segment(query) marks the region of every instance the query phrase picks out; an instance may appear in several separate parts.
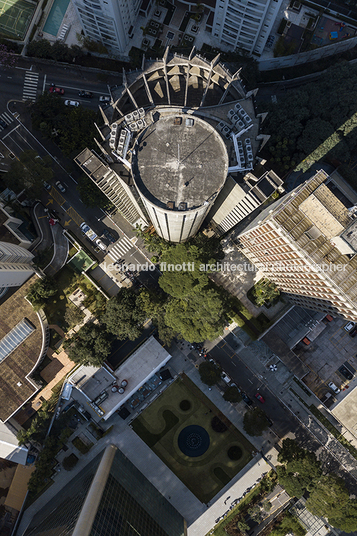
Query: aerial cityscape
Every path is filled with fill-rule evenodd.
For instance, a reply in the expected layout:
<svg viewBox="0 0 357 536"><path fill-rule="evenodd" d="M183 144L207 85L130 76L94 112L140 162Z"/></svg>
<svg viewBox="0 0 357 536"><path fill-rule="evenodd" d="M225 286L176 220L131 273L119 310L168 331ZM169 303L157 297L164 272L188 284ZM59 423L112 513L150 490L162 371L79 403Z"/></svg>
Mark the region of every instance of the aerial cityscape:
<svg viewBox="0 0 357 536"><path fill-rule="evenodd" d="M357 6L350 0L0 0L0 536L343 536L357 533Z"/></svg>

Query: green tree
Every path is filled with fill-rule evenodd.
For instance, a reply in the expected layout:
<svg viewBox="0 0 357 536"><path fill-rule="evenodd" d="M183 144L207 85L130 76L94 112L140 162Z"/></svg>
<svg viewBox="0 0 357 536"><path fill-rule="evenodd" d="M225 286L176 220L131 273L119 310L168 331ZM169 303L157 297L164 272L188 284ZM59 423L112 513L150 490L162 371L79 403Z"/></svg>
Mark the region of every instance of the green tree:
<svg viewBox="0 0 357 536"><path fill-rule="evenodd" d="M140 292L136 302L137 306L144 312L146 317L151 319L153 323L157 328L158 332L158 337L163 344L169 346L171 345L172 341L177 334L172 328L166 325L165 320L165 311L168 297L163 293L153 292L145 289Z"/></svg>
<svg viewBox="0 0 357 536"><path fill-rule="evenodd" d="M245 521L241 520L237 522L237 527L240 532L244 533L248 531L249 531L250 527L249 526Z"/></svg>
<svg viewBox="0 0 357 536"><path fill-rule="evenodd" d="M29 43L27 47L27 55L30 57L35 57L48 59L52 59L52 47L49 41L45 39L42 39L38 41L33 40Z"/></svg>
<svg viewBox="0 0 357 536"><path fill-rule="evenodd" d="M236 386L229 386L224 393L223 398L227 401L234 403L236 402L240 402L242 399L241 395Z"/></svg>
<svg viewBox="0 0 357 536"><path fill-rule="evenodd" d="M134 291L130 289L122 288L118 294L107 302L105 314L102 316L102 320L106 325L108 331L117 337L122 340L126 338L133 340L140 336L143 329L143 323L147 317L145 313L140 306L140 301Z"/></svg>
<svg viewBox="0 0 357 536"><path fill-rule="evenodd" d="M76 187L81 199L86 206L90 208L108 208L112 206L111 202L109 200L96 185L94 182L85 175L81 175L78 180L78 183Z"/></svg>
<svg viewBox="0 0 357 536"><path fill-rule="evenodd" d="M18 160L14 161L11 165L9 170L4 177L4 181L6 185L17 193L18 193L24 189L26 189L31 197L35 198L40 196L44 182L49 182L53 176L53 172L51 166L51 158L48 156L41 158L37 155L36 151L29 150L22 152Z"/></svg>
<svg viewBox="0 0 357 536"><path fill-rule="evenodd" d="M9 67L13 67L16 63L16 57L13 52L9 50L8 46L4 44L0 44L0 65L3 69Z"/></svg>
<svg viewBox="0 0 357 536"><path fill-rule="evenodd" d="M199 372L201 380L204 384L211 386L215 385L221 377L221 368L217 365L208 361L203 361L199 366Z"/></svg>
<svg viewBox="0 0 357 536"><path fill-rule="evenodd" d="M184 299L173 299L168 302L165 315L165 323L177 333L181 334L183 338L189 342L194 342L208 340L213 340L223 333L224 326L226 323L226 315L223 302L219 294L214 289L210 288L199 293L195 292Z"/></svg>
<svg viewBox="0 0 357 536"><path fill-rule="evenodd" d="M268 429L268 422L264 411L259 408L255 408L247 411L244 416L243 422L244 430L251 436L261 436L264 430Z"/></svg>
<svg viewBox="0 0 357 536"><path fill-rule="evenodd" d="M46 303L46 299L54 295L58 292L58 288L55 280L49 277L42 278L44 279L39 279L29 287L27 297L35 309L42 307Z"/></svg>
<svg viewBox="0 0 357 536"><path fill-rule="evenodd" d="M87 323L70 339L64 342L64 346L70 359L76 363L100 367L103 363L110 353L113 340L113 337L104 330L103 326L92 323Z"/></svg>
<svg viewBox="0 0 357 536"><path fill-rule="evenodd" d="M83 314L79 308L75 306L67 306L65 312L64 319L68 326L71 327L78 325L83 319L84 315Z"/></svg>
<svg viewBox="0 0 357 536"><path fill-rule="evenodd" d="M63 468L68 471L69 471L76 466L75 465L78 463L78 457L74 454L73 453L63 459L62 464Z"/></svg>

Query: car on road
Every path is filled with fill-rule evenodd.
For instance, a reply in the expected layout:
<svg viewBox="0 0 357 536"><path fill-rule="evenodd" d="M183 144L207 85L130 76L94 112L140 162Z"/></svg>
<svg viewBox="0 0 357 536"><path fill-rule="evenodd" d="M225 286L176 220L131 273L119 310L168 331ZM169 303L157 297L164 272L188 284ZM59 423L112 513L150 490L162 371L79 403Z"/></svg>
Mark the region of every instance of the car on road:
<svg viewBox="0 0 357 536"><path fill-rule="evenodd" d="M344 330L348 332L349 332L355 327L355 323L353 322L349 322L344 326Z"/></svg>
<svg viewBox="0 0 357 536"><path fill-rule="evenodd" d="M7 128L8 125L7 124L4 120L0 119L0 125L3 129Z"/></svg>
<svg viewBox="0 0 357 536"><path fill-rule="evenodd" d="M256 397L258 401L259 400L261 403L265 403L265 400L259 392L258 391L255 395L255 399Z"/></svg>
<svg viewBox="0 0 357 536"><path fill-rule="evenodd" d="M55 183L57 187L60 191L61 193L65 193L66 192L66 188L64 187L60 181L58 181Z"/></svg>
<svg viewBox="0 0 357 536"><path fill-rule="evenodd" d="M50 190L52 186L48 183L45 181L44 180L43 186L45 189L49 191Z"/></svg>
<svg viewBox="0 0 357 536"><path fill-rule="evenodd" d="M229 384L231 382L231 378L223 371L221 375L221 377L225 383Z"/></svg>
<svg viewBox="0 0 357 536"><path fill-rule="evenodd" d="M344 366L342 366L337 370L348 380L352 380L353 378L353 373Z"/></svg>
<svg viewBox="0 0 357 536"><path fill-rule="evenodd" d="M328 387L336 394L340 393L341 390L332 382L332 381L328 383Z"/></svg>
<svg viewBox="0 0 357 536"><path fill-rule="evenodd" d="M82 91L79 91L78 95L83 98L91 98L93 97L93 93L85 90L80 90Z"/></svg>
<svg viewBox="0 0 357 536"><path fill-rule="evenodd" d="M99 98L99 102L105 102L109 103L111 100L112 99L108 96L100 96Z"/></svg>
<svg viewBox="0 0 357 536"><path fill-rule="evenodd" d="M251 399L244 393L241 393L242 398L245 403L249 406L251 406L253 403Z"/></svg>
<svg viewBox="0 0 357 536"><path fill-rule="evenodd" d="M66 91L62 88L56 87L57 86L52 86L49 88L49 92L51 93L55 93L63 95L65 92Z"/></svg>
<svg viewBox="0 0 357 536"><path fill-rule="evenodd" d="M77 107L81 104L77 101L69 100L65 100L64 103L67 106L72 106Z"/></svg>
<svg viewBox="0 0 357 536"><path fill-rule="evenodd" d="M97 239L96 238L95 243L98 247L100 249L103 251L106 251L107 247L100 239Z"/></svg>
<svg viewBox="0 0 357 536"><path fill-rule="evenodd" d="M113 235L108 229L104 229L102 233L103 236L108 239L110 243L115 243L116 241L115 237Z"/></svg>

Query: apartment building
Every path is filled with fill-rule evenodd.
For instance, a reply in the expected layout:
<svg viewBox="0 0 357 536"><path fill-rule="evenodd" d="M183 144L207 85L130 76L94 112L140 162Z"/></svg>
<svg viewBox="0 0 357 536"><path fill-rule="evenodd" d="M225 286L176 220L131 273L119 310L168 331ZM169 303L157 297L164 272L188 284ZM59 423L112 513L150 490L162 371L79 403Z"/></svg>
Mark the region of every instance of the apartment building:
<svg viewBox="0 0 357 536"><path fill-rule="evenodd" d="M321 170L308 180L259 214L237 237L237 243L243 254L283 291L290 301L302 307L337 315L357 322L357 228L356 209L345 196L341 195L327 174Z"/></svg>

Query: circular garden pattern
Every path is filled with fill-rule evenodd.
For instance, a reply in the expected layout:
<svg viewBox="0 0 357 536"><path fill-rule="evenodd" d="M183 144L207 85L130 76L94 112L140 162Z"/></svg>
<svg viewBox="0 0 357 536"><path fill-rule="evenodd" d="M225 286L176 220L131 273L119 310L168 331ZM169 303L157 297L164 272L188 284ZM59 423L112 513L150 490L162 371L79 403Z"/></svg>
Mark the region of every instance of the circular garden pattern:
<svg viewBox="0 0 357 536"><path fill-rule="evenodd" d="M203 427L196 425L191 425L182 429L178 437L178 444L179 448L184 455L191 457L197 457L202 455L208 450L210 443L210 438L208 433Z"/></svg>
<svg viewBox="0 0 357 536"><path fill-rule="evenodd" d="M189 411L187 410L191 409L191 402L188 400L182 400L179 405L180 409L183 411Z"/></svg>
<svg viewBox="0 0 357 536"><path fill-rule="evenodd" d="M228 458L234 461L235 461L239 460L242 456L242 451L240 447L236 445L234 445L230 447L227 452Z"/></svg>
<svg viewBox="0 0 357 536"><path fill-rule="evenodd" d="M211 425L213 430L218 433L224 433L227 429L227 427L225 423L221 421L221 420L218 416L214 416L211 421Z"/></svg>

